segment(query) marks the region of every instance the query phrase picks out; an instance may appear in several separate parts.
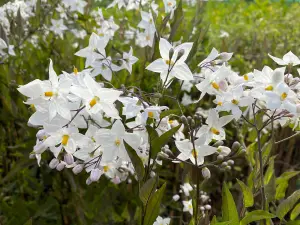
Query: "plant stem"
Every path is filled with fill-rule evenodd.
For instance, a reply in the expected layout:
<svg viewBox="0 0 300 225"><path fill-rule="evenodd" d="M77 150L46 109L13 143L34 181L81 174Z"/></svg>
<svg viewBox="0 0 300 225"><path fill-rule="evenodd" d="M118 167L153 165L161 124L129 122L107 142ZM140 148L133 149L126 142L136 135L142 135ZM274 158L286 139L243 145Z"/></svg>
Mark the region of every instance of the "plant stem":
<svg viewBox="0 0 300 225"><path fill-rule="evenodd" d="M199 179L198 168L197 166L196 177L196 207L195 220L195 224L198 225L198 210L199 206L198 208L199 194L200 190Z"/></svg>
<svg viewBox="0 0 300 225"><path fill-rule="evenodd" d="M260 135L261 137L260 130L257 129L257 127L256 126L257 138L258 149L259 155L260 171L260 176L261 184L260 191L261 195L261 199L262 209L265 210L266 208L266 199L264 183L264 178L263 159L262 153L261 142Z"/></svg>

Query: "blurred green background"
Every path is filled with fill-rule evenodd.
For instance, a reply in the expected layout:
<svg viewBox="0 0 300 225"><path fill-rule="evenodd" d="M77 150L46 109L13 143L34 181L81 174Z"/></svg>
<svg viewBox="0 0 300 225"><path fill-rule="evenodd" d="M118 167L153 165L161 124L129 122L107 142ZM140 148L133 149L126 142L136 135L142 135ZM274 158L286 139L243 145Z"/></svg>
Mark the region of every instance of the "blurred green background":
<svg viewBox="0 0 300 225"><path fill-rule="evenodd" d="M117 185L112 184L103 176L100 181L89 186L85 184L86 174L74 175L68 169L61 172L53 171L48 168L49 156L45 155L39 168L35 159L29 159L29 155L35 143L36 129L27 127L27 122L31 112L29 108L23 104L24 99L16 90L18 85L27 83L34 79L47 79L48 58L54 61L56 71L72 71L73 65L83 70L84 61L73 54L82 46L87 46L89 35L80 43L78 48L73 48L74 37L70 34L66 34L64 39L58 39L50 33L46 38L42 33L37 32L38 38L45 41L39 41L39 48L25 41L21 50L17 48L18 39L11 39L10 43L16 45L17 57L10 57L5 63L0 65L0 224L16 225L31 224L41 225L46 224L131 224L134 217L137 191L132 184L124 183ZM291 49L296 55L300 55L300 16L300 5L294 1L239 1L215 2L200 2L196 7L186 7L184 23L191 25L196 11L201 13L197 14L196 33L198 41L196 47L196 57L189 63L194 66L204 58L214 47L220 51L234 52L234 56L230 63L233 69L242 73L251 72L254 68L262 69L264 65L276 66L267 55L269 53L276 56L281 57ZM279 156L276 160L278 173L292 168L298 169L300 144L298 139L294 139L274 149ZM213 171L211 182L206 188L212 195L212 206L218 209L221 184L224 179L234 179L242 176L242 171L246 170L244 161L240 160L236 162L235 169L226 175ZM165 197L169 201L178 190L181 179L181 169L171 164L161 169L162 178L168 181L169 187ZM93 31L92 24L88 24L85 16L80 16L77 21L89 34ZM180 209L181 205L166 203L164 213L169 212L176 216L176 209ZM155 86L152 79L145 79L139 84L142 88L150 90ZM112 13L117 24L123 14L113 9L103 13L108 16ZM126 85L136 85L135 80L140 68L134 67L135 75L129 78ZM40 21L43 16L42 12L31 20L33 28L39 26ZM291 130L281 129L278 134L281 139L292 134ZM122 32L117 32L114 48L122 44ZM234 141L236 129L233 125L228 136L232 138L228 142ZM126 16L139 18L139 12L126 12ZM196 106L191 106L186 112L190 114ZM108 1L95 4L101 6L106 5ZM201 105L209 106L209 99ZM195 92L193 95L196 99L200 94ZM46 18L45 23L49 24L50 18ZM136 55L144 54L141 49ZM295 189L295 180L291 188ZM297 71L293 71L295 76L298 76ZM8 1L0 1L2 5ZM246 129L245 137L249 136ZM216 209L213 213L220 214ZM178 33L179 37L185 33ZM125 80L126 76L120 77ZM189 36L183 39L188 40Z"/></svg>

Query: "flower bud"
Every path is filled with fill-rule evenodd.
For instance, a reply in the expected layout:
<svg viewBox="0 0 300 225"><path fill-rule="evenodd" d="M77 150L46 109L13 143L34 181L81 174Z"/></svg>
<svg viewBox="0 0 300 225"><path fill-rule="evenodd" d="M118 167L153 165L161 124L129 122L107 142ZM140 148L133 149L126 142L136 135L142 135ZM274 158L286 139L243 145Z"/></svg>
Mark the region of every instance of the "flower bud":
<svg viewBox="0 0 300 225"><path fill-rule="evenodd" d="M56 170L61 171L65 168L65 163L61 162L56 166Z"/></svg>
<svg viewBox="0 0 300 225"><path fill-rule="evenodd" d="M72 170L74 174L79 174L83 169L84 168L83 164L79 164L75 166L75 168L74 166Z"/></svg>
<svg viewBox="0 0 300 225"><path fill-rule="evenodd" d="M90 178L91 177L87 178L86 183L88 185L90 185L92 182Z"/></svg>
<svg viewBox="0 0 300 225"><path fill-rule="evenodd" d="M205 211L205 207L201 206L200 209L201 211Z"/></svg>
<svg viewBox="0 0 300 225"><path fill-rule="evenodd" d="M172 47L169 51L169 59L172 59L174 53L174 49Z"/></svg>
<svg viewBox="0 0 300 225"><path fill-rule="evenodd" d="M150 177L152 178L156 176L156 173L153 171L150 172Z"/></svg>
<svg viewBox="0 0 300 225"><path fill-rule="evenodd" d="M233 160L229 160L227 161L228 165L234 165L234 161Z"/></svg>
<svg viewBox="0 0 300 225"><path fill-rule="evenodd" d="M119 184L121 181L119 177L117 176L115 177L111 180L114 184Z"/></svg>
<svg viewBox="0 0 300 225"><path fill-rule="evenodd" d="M206 210L211 210L211 206L207 204L207 205L204 206Z"/></svg>
<svg viewBox="0 0 300 225"><path fill-rule="evenodd" d="M230 154L231 150L231 149L225 146L219 146L217 150L218 154L224 156L226 156Z"/></svg>
<svg viewBox="0 0 300 225"><path fill-rule="evenodd" d="M162 152L159 152L157 156L159 159L168 159L169 157L166 153Z"/></svg>
<svg viewBox="0 0 300 225"><path fill-rule="evenodd" d="M172 197L173 201L175 201L175 202L179 200L180 198L181 197L177 194Z"/></svg>
<svg viewBox="0 0 300 225"><path fill-rule="evenodd" d="M226 162L224 162L220 165L223 167L229 166L228 165L228 163Z"/></svg>
<svg viewBox="0 0 300 225"><path fill-rule="evenodd" d="M224 168L229 171L230 169L231 171L231 165L230 167L229 165Z"/></svg>
<svg viewBox="0 0 300 225"><path fill-rule="evenodd" d="M178 53L177 60L178 60L184 55L185 51L184 49L180 49Z"/></svg>
<svg viewBox="0 0 300 225"><path fill-rule="evenodd" d="M217 160L222 161L224 158L224 156L222 155L218 155L217 158Z"/></svg>
<svg viewBox="0 0 300 225"><path fill-rule="evenodd" d="M90 175L90 180L93 182L95 182L99 180L102 174L103 173L99 170L101 169L96 168L94 169L92 169Z"/></svg>
<svg viewBox="0 0 300 225"><path fill-rule="evenodd" d="M68 153L69 154L65 154L64 157L64 161L69 165L73 164L74 162L74 160L73 155L72 155Z"/></svg>
<svg viewBox="0 0 300 225"><path fill-rule="evenodd" d="M223 145L225 143L222 141L218 141L212 145L214 146L212 147L218 147Z"/></svg>
<svg viewBox="0 0 300 225"><path fill-rule="evenodd" d="M206 167L202 168L202 172L201 170L202 173L202 177L203 175L204 179L209 179L211 176L210 170Z"/></svg>
<svg viewBox="0 0 300 225"><path fill-rule="evenodd" d="M241 144L237 141L235 141L232 146L232 150L235 152L236 151L238 151L241 146Z"/></svg>
<svg viewBox="0 0 300 225"><path fill-rule="evenodd" d="M52 170L53 169L56 168L59 163L59 160L56 158L54 158L50 161L49 166Z"/></svg>
<svg viewBox="0 0 300 225"><path fill-rule="evenodd" d="M180 118L182 122L182 123L187 124L188 124L188 120L187 119L183 114Z"/></svg>

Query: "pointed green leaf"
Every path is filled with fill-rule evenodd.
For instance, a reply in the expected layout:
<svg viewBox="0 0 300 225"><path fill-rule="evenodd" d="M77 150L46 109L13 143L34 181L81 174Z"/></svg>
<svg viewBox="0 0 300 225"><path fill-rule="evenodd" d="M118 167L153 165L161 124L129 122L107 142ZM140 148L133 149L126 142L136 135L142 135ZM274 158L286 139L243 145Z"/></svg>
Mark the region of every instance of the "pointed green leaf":
<svg viewBox="0 0 300 225"><path fill-rule="evenodd" d="M286 199L280 203L278 207L277 206L276 214L278 218L283 219L286 214L291 210L300 198L300 190L298 190L296 191Z"/></svg>
<svg viewBox="0 0 300 225"><path fill-rule="evenodd" d="M300 173L300 171L287 171L289 172L284 172L281 176L276 179L276 184L279 184L284 181L288 181L292 178Z"/></svg>
<svg viewBox="0 0 300 225"><path fill-rule="evenodd" d="M132 163L138 178L138 180L142 180L145 172L143 163L139 156L137 154L135 150L128 144L124 141L124 144L130 159Z"/></svg>
<svg viewBox="0 0 300 225"><path fill-rule="evenodd" d="M298 203L292 211L290 215L290 219L293 220L295 220L298 216L300 213L300 203Z"/></svg>
<svg viewBox="0 0 300 225"><path fill-rule="evenodd" d="M287 225L300 225L300 220L295 220L297 221L290 221L285 224Z"/></svg>
<svg viewBox="0 0 300 225"><path fill-rule="evenodd" d="M288 186L288 181L285 180L283 181L278 185L277 185L276 189L276 193L275 198L277 200L279 200L285 197L285 193Z"/></svg>
<svg viewBox="0 0 300 225"><path fill-rule="evenodd" d="M222 216L223 216L222 220L225 221L230 221L232 225L238 224L239 222L239 218L235 203L232 195L228 188L226 183L223 184L222 193Z"/></svg>
<svg viewBox="0 0 300 225"><path fill-rule="evenodd" d="M276 216L270 213L263 210L257 210L250 212L241 220L240 225L246 225L252 223L250 222L258 221L266 219L270 219L276 217Z"/></svg>
<svg viewBox="0 0 300 225"><path fill-rule="evenodd" d="M164 183L161 188L154 193L151 197L146 207L146 211L144 221L144 225L153 225L156 219L159 214L161 201L163 197L166 186L166 183Z"/></svg>
<svg viewBox="0 0 300 225"><path fill-rule="evenodd" d="M151 153L152 158L155 158L157 154L161 149L163 146L167 144L170 138L180 129L181 125L181 124L169 130L157 138L152 140L151 143L152 146Z"/></svg>
<svg viewBox="0 0 300 225"><path fill-rule="evenodd" d="M243 195L243 199L244 205L245 207L249 207L253 206L254 202L254 199L253 194L250 188L245 184L241 181L237 179L238 182L242 190Z"/></svg>
<svg viewBox="0 0 300 225"><path fill-rule="evenodd" d="M139 194L139 196L144 205L145 206L149 200L150 197L152 193L154 193L156 187L155 183L156 185L156 178L154 177L150 179L145 182L141 188Z"/></svg>

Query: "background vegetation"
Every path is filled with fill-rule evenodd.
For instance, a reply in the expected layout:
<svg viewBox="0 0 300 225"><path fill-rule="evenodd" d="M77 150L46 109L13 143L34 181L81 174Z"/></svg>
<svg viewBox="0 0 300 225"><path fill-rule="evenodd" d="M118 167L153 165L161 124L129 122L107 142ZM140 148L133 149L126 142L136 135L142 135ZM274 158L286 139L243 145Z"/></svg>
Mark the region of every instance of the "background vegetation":
<svg viewBox="0 0 300 225"><path fill-rule="evenodd" d="M87 46L89 35L76 48L72 47L73 36L68 34L62 39L57 38L52 34L45 36L36 29L45 23L49 25L50 19L44 10L40 9L32 20L32 31L36 30L39 39L46 38L38 48L27 41L19 28L13 32L20 32L18 38L9 41L16 46L17 57L12 57L0 65L0 224L16 225L31 224L130 224L135 213L134 209L137 204L135 185L126 183L115 185L110 182L103 176L100 181L89 186L85 184L86 177L84 173L75 176L68 169L61 172L49 170L47 157L42 159L41 168L36 164L36 160L29 159L29 155L35 143L35 134L36 130L28 127L27 122L31 111L22 103L23 99L16 89L18 85L26 83L36 78L47 79L48 58L52 58L55 63L56 71L66 70L71 72L74 64L79 70L84 68L84 61L73 54L82 46ZM231 62L232 67L242 73L248 72L254 69L262 69L263 64L274 65L267 53L280 57L291 49L296 55L300 55L299 29L300 19L299 15L300 5L295 3L260 1L249 2L245 1L230 1L228 2L203 2L196 7L186 7L185 17L178 34L174 40L185 34L184 29L192 30L192 26L197 26L199 33L193 36L197 40L196 57L190 64L199 62L210 52L213 47L221 51L234 52L234 56ZM229 171L212 171L212 179L201 188L211 195L213 211L210 213L220 215L220 197L222 182L226 181L231 185L236 183L236 178L243 180L249 168L244 156L236 159L234 168ZM167 181L167 186L164 203L164 207L174 216L181 216L177 211L182 207L170 200L186 177L186 169L174 164L163 167L160 172L162 179ZM299 169L300 151L300 141L297 137L272 148L277 155L275 162L276 175L286 171ZM126 80L126 85L137 85L137 80L142 89L155 89L153 78L139 79L140 68L134 66L134 75L129 78L124 74L116 81L119 85ZM240 128L237 124L229 126L228 135L230 139L227 144L243 137L248 144L253 141L249 127ZM123 40L122 27L122 14L116 12L115 8L104 12L105 16L113 15L116 21L121 21L120 29L114 42L114 46L109 46L111 52L115 50ZM84 15L75 20L81 26L85 28L88 34L93 31L93 26ZM300 181L296 176L290 181L287 193L291 193L300 187ZM276 133L276 137L284 138L292 134L291 129L282 129ZM95 3L91 2L88 8L106 6L108 2ZM241 207L242 196L238 196L236 191L235 198L238 206ZM125 12L131 17L139 17L139 12ZM211 100L207 98L202 106L209 108ZM142 48L137 54L140 58L144 57L145 52ZM186 109L187 113L192 112L196 106L192 106ZM179 224L180 218L174 217L173 224ZM194 92L193 97L198 98L199 93ZM23 43L22 48L18 48L19 42ZM232 189L240 190L236 184ZM197 20L193 19L197 10ZM175 92L180 87L176 85Z"/></svg>

